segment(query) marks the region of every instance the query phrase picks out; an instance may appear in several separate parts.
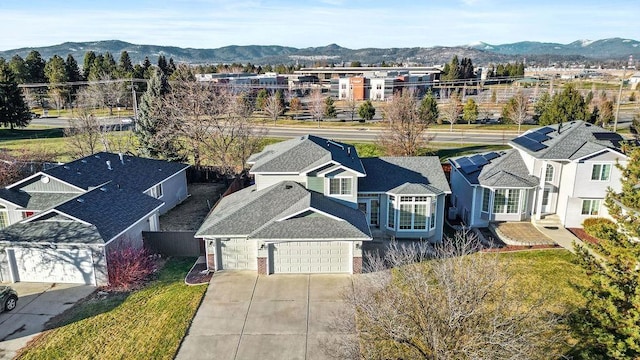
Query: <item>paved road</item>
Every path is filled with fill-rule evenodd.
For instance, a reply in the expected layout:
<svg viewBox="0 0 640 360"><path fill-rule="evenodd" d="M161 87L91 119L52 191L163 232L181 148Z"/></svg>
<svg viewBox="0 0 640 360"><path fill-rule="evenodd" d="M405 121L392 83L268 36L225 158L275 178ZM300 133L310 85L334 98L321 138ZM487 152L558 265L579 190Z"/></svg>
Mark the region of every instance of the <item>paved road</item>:
<svg viewBox="0 0 640 360"><path fill-rule="evenodd" d="M345 333L337 333L330 325L337 313L348 308L342 297L343 291L351 287L351 276L338 274L324 275L280 275L260 276L254 271L216 272L176 357L177 360L218 359L222 360L257 359L265 360L296 359L329 359L327 352L337 348L332 342L339 337L350 336Z"/></svg>

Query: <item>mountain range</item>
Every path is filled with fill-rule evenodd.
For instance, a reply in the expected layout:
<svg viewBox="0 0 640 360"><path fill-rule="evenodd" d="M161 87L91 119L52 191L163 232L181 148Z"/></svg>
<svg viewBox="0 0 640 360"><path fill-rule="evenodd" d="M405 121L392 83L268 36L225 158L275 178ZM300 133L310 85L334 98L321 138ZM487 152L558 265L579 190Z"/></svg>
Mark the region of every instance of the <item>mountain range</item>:
<svg viewBox="0 0 640 360"><path fill-rule="evenodd" d="M453 47L372 48L350 49L334 44L321 47L298 48L272 45L229 46L213 49L182 48L173 46L139 45L117 40L86 42L67 42L57 45L34 48L24 48L0 51L0 57L8 59L17 54L24 58L31 50L37 50L45 60L56 54L64 58L71 53L80 64L87 50L99 53L110 52L117 59L122 51L127 51L134 63L142 62L148 56L153 64L160 54L175 61L194 64L241 63L250 62L256 64L299 63L303 65L312 65L317 62L334 63L347 63L358 61L364 64L387 62L431 65L447 63L455 55L471 58L476 65L482 65L526 59L528 64L537 63L543 65L554 62L568 62L579 63L617 61L626 61L631 55L640 60L640 42L636 40L616 38L595 41L581 40L566 44L527 41L508 44L494 45L482 42Z"/></svg>

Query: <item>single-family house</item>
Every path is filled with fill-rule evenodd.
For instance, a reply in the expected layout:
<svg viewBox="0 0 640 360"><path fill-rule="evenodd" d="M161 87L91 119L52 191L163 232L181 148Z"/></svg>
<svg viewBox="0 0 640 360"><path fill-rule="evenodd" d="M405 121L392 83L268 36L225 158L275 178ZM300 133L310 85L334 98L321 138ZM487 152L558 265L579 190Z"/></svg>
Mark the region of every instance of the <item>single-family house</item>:
<svg viewBox="0 0 640 360"><path fill-rule="evenodd" d="M187 198L186 171L188 165L121 154L102 152L39 172L0 190L0 280L7 282L30 281L41 282L81 283L101 286L108 284L107 255L111 249L126 241L133 246L142 246L142 232L159 230L159 216Z"/></svg>
<svg viewBox="0 0 640 360"><path fill-rule="evenodd" d="M247 162L252 166L250 172L255 178L255 184L222 199L210 213L196 233L196 237L204 239L209 270L242 269L256 270L261 274L284 273L359 273L362 267L362 245L376 236L390 236L400 239L409 238L435 242L441 242L445 197L450 191L440 163L436 157L383 158L360 159L354 146L311 135L307 135L265 147L262 152L252 155Z"/></svg>
<svg viewBox="0 0 640 360"><path fill-rule="evenodd" d="M509 142L512 149L458 157L449 160L452 166L450 179L452 191L450 216L458 215L469 227L484 227L494 221L537 221L547 217L565 227L581 227L585 217L607 216L604 201L607 189L620 190L620 170L616 168L615 163L626 164L627 157L620 148L624 140L621 135L583 121L573 121L529 130Z"/></svg>

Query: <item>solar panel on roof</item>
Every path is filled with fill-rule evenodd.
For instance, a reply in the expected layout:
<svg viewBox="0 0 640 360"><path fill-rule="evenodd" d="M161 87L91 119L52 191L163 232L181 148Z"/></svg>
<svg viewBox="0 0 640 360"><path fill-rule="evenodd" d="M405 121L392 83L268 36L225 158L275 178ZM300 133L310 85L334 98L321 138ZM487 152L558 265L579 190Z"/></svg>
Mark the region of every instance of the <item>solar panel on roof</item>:
<svg viewBox="0 0 640 360"><path fill-rule="evenodd" d="M534 131L542 134L546 134L545 135L556 130L552 129L554 128L548 127L544 127L536 130Z"/></svg>
<svg viewBox="0 0 640 360"><path fill-rule="evenodd" d="M488 163L488 160L486 159L481 155L475 155L469 158L475 165L480 165L480 166L484 165Z"/></svg>
<svg viewBox="0 0 640 360"><path fill-rule="evenodd" d="M621 140L621 136L617 133L609 132L597 132L593 133L593 135L596 140Z"/></svg>
<svg viewBox="0 0 640 360"><path fill-rule="evenodd" d="M526 149L531 151L536 152L543 149L547 147L546 145L540 143L526 137L522 136L516 138L512 140L514 143L519 145Z"/></svg>
<svg viewBox="0 0 640 360"><path fill-rule="evenodd" d="M530 133L524 134L524 136L533 140L537 142L542 142L550 139L551 138L542 133L536 132L532 132Z"/></svg>
<svg viewBox="0 0 640 360"><path fill-rule="evenodd" d="M494 152L491 152L486 154L483 157L489 161L490 161L500 156L498 154Z"/></svg>
<svg viewBox="0 0 640 360"><path fill-rule="evenodd" d="M456 160L456 161L460 167L471 166L473 166L473 163L467 157L463 157Z"/></svg>
<svg viewBox="0 0 640 360"><path fill-rule="evenodd" d="M470 174L478 170L479 169L477 166L473 165L469 165L461 167L461 171L465 173L466 174Z"/></svg>

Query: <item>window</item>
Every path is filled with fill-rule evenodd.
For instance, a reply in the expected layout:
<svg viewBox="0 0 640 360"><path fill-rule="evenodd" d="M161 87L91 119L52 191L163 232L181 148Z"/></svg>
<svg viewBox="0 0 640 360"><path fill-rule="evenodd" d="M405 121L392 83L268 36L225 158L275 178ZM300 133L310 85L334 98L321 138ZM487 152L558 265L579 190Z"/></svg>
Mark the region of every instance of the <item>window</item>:
<svg viewBox="0 0 640 360"><path fill-rule="evenodd" d="M482 208L482 212L489 212L489 208L490 200L491 190L487 188L483 188L483 193Z"/></svg>
<svg viewBox="0 0 640 360"><path fill-rule="evenodd" d="M0 229L3 229L9 225L8 220L7 212L5 211L0 211Z"/></svg>
<svg viewBox="0 0 640 360"><path fill-rule="evenodd" d="M329 193L332 195L352 195L352 178L332 178L330 180Z"/></svg>
<svg viewBox="0 0 640 360"><path fill-rule="evenodd" d="M599 199L583 199L582 204L582 209L581 214L584 215L591 215L595 216L599 215L600 201Z"/></svg>
<svg viewBox="0 0 640 360"><path fill-rule="evenodd" d="M554 168L552 165L548 164L546 165L545 180L547 182L552 182L554 177Z"/></svg>
<svg viewBox="0 0 640 360"><path fill-rule="evenodd" d="M34 215L34 212L32 211L24 211L22 214L22 218L25 219Z"/></svg>
<svg viewBox="0 0 640 360"><path fill-rule="evenodd" d="M151 196L158 199L162 197L163 195L163 193L162 184L157 184L159 185L155 185L152 189L151 187Z"/></svg>
<svg viewBox="0 0 640 360"><path fill-rule="evenodd" d="M377 84L376 87L377 90L381 90L382 89L382 85L381 84Z"/></svg>
<svg viewBox="0 0 640 360"><path fill-rule="evenodd" d="M378 220L379 216L379 202L376 198L376 200L371 200L370 205L371 210L370 219L370 224L375 226L379 226Z"/></svg>
<svg viewBox="0 0 640 360"><path fill-rule="evenodd" d="M342 83L344 84L341 84L341 89L346 89L346 84Z"/></svg>
<svg viewBox="0 0 640 360"><path fill-rule="evenodd" d="M399 221L398 228L401 230L423 230L427 229L427 220L435 217L435 211L431 217L427 216L427 210L432 198L425 196L400 196L399 214L398 217ZM394 211L391 207L388 211Z"/></svg>
<svg viewBox="0 0 640 360"><path fill-rule="evenodd" d="M591 180L600 181L608 181L610 176L611 166L611 164L594 164L592 168Z"/></svg>
<svg viewBox="0 0 640 360"><path fill-rule="evenodd" d="M413 217L412 211L413 205L411 204L401 204L400 206L399 229L405 230L413 228L412 227L412 215Z"/></svg>
<svg viewBox="0 0 640 360"><path fill-rule="evenodd" d="M392 229L396 228L395 227L395 212L394 205L395 197L393 196L388 196L388 222L387 226Z"/></svg>
<svg viewBox="0 0 640 360"><path fill-rule="evenodd" d="M414 229L421 230L426 229L427 213L427 204L415 204L414 227Z"/></svg>
<svg viewBox="0 0 640 360"><path fill-rule="evenodd" d="M431 202L430 217L430 229L434 229L436 225L436 206L437 204L435 200Z"/></svg>
<svg viewBox="0 0 640 360"><path fill-rule="evenodd" d="M515 214L519 212L520 196L520 189L497 189L494 193L493 213L499 213Z"/></svg>

